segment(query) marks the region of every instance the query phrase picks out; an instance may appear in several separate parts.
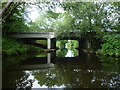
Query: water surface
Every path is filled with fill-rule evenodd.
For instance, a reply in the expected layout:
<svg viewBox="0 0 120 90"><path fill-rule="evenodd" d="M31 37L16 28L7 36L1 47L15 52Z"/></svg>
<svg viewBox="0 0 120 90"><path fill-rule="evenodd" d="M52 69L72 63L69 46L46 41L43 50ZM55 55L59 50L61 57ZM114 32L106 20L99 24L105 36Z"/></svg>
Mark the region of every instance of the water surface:
<svg viewBox="0 0 120 90"><path fill-rule="evenodd" d="M31 88L119 88L120 82L120 75L118 71L119 65L118 67L119 61L118 63L119 58L111 57L100 56L96 56L93 54L79 53L79 51L75 50L71 50L63 49L52 53L47 53L27 54L23 56L17 57L3 57L3 88L16 88L14 89L26 88L30 89Z"/></svg>

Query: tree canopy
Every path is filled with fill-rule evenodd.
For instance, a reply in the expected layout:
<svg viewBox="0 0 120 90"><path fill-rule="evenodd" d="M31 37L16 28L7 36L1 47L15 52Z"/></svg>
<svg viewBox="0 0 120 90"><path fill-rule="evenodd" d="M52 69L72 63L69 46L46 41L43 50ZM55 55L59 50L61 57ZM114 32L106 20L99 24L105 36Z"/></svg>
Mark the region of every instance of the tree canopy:
<svg viewBox="0 0 120 90"><path fill-rule="evenodd" d="M62 3L58 2L58 4L55 2L49 2L47 3L39 3L40 8L41 7L40 11L39 16L36 20L35 22L31 23L30 28L34 28L36 30L29 29L33 31L37 30L36 31L38 32L43 31L55 31L58 36L61 35L68 35L68 37L71 33L72 31L75 35L79 35L84 34L87 32L95 32L102 36L103 32L110 31L115 31L119 32L119 21L118 23L119 17L118 9L119 5L119 2L64 2ZM61 11L62 12L56 11L58 7ZM46 5L46 9L45 7Z"/></svg>
<svg viewBox="0 0 120 90"><path fill-rule="evenodd" d="M60 38L61 38L65 36L69 37L74 36L81 37L79 36L84 35L89 32L94 32L97 36L99 38L103 39L103 43L104 42L104 38L103 37L113 32L120 32L119 27L120 29L119 18L119 8L120 2L94 2L60 2L56 1L58 2L39 2L35 3L21 2L8 2L2 3L3 7L2 11L1 11L0 15L2 15L2 23L3 35L10 35L7 33L16 32L55 32L57 37ZM36 17L35 21L32 20L32 16L30 16L30 13L32 12L28 11L33 8L37 8L36 9L38 12L38 17Z"/></svg>

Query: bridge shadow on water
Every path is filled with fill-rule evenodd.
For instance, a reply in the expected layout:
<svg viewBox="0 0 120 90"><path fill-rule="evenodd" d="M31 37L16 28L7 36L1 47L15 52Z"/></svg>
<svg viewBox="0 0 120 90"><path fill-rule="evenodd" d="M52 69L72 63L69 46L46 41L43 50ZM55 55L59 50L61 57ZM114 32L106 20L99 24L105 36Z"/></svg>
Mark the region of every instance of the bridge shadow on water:
<svg viewBox="0 0 120 90"><path fill-rule="evenodd" d="M55 52L50 53L46 53L42 54L34 55L29 54L29 55L23 58L22 55L20 58L16 57L17 58L13 57L6 58L3 62L3 88L13 88L17 89L24 88L28 89L39 88L85 88L119 88L120 80L120 75L118 71L119 66L118 65L118 58L97 57L92 53L81 53L78 51L74 51L70 53L70 51L66 50L64 51L60 50ZM108 60L112 62L105 61ZM104 63L103 61L104 59Z"/></svg>

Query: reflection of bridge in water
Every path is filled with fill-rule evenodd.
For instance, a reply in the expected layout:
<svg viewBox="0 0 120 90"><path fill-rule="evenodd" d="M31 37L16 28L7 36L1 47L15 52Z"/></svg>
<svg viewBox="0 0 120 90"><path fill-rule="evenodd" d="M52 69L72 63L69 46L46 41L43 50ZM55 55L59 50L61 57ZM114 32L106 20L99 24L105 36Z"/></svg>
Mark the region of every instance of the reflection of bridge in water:
<svg viewBox="0 0 120 90"><path fill-rule="evenodd" d="M27 61L21 62L23 63L14 69L21 70L34 70L43 69L54 68L55 67L55 63L54 65L55 61L60 61L58 62L64 61L67 65L68 61L70 63L75 61L80 62L82 61L82 58L80 56L72 57L57 57L55 52L51 53L47 53L47 57L37 57L31 58L29 59L28 57ZM89 54L88 53L86 57L85 55L86 60L90 60L91 59Z"/></svg>
<svg viewBox="0 0 120 90"><path fill-rule="evenodd" d="M47 57L36 57L32 59L34 60L29 60L29 59L26 61L21 63L24 63L19 66L17 66L19 67L15 69L24 70L32 70L43 69L50 68L54 68L54 64L52 63L51 62L51 54L49 53L48 52ZM45 62L43 62L41 64L41 60Z"/></svg>

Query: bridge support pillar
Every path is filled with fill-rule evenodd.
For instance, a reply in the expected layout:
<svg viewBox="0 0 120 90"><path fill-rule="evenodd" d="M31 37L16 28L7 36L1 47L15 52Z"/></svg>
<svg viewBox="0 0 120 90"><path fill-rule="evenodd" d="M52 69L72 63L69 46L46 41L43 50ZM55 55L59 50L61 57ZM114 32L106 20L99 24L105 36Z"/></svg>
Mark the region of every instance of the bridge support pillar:
<svg viewBox="0 0 120 90"><path fill-rule="evenodd" d="M56 39L52 39L48 38L47 41L47 49L56 49Z"/></svg>
<svg viewBox="0 0 120 90"><path fill-rule="evenodd" d="M49 37L47 40L47 49L51 49L51 39Z"/></svg>

